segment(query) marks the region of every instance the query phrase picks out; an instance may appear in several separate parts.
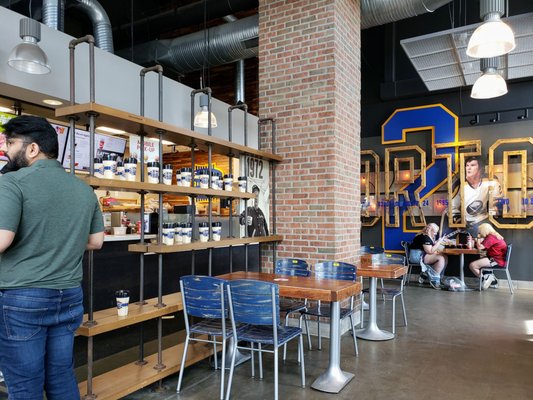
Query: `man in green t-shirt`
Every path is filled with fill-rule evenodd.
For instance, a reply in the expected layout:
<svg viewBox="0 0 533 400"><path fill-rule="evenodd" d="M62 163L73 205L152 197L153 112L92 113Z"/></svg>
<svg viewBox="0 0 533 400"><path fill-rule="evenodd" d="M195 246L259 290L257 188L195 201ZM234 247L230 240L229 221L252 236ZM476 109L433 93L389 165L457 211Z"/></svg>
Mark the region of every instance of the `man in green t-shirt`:
<svg viewBox="0 0 533 400"><path fill-rule="evenodd" d="M56 131L45 119L31 116L21 116L4 123L6 155L16 171L0 176L0 369L4 375L10 399L42 399L44 391L48 400L76 400L80 398L73 368L73 351L74 333L83 319L82 260L85 249L100 249L103 243L103 221L98 202L91 188L74 176L67 173L56 159L58 154L58 143Z"/></svg>

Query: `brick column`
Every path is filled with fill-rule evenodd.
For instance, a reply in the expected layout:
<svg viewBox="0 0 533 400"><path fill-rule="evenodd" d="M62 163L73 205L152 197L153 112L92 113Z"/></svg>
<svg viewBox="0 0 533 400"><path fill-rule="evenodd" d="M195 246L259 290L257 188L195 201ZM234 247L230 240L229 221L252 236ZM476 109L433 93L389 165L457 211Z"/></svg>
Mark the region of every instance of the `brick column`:
<svg viewBox="0 0 533 400"><path fill-rule="evenodd" d="M277 123L276 152L285 159L277 168L277 233L284 236L284 241L278 245L278 257L294 257L304 259L311 263L328 260L356 262L360 244L360 10L359 0L259 0L259 117L274 117ZM269 266L270 252L264 252L263 266ZM269 149L270 137L262 137L262 147Z"/></svg>

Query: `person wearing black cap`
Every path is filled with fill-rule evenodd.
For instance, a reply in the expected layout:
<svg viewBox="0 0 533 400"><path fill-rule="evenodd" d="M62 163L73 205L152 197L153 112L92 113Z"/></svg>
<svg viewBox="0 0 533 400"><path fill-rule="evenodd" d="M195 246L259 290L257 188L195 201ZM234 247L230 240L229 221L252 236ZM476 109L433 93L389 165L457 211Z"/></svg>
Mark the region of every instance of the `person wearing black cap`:
<svg viewBox="0 0 533 400"><path fill-rule="evenodd" d="M244 210L240 215L240 224L247 226L248 237L263 236L269 236L267 221L263 212L259 207L259 201L258 201L260 190L257 185L253 185L252 189L252 193L256 195L253 201L254 201L253 206L247 206L247 219Z"/></svg>

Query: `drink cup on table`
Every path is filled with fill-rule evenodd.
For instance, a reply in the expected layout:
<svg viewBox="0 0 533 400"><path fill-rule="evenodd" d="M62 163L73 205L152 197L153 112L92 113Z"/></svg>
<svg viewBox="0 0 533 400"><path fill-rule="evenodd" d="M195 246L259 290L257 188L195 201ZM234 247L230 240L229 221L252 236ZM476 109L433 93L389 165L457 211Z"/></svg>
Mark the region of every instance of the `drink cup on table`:
<svg viewBox="0 0 533 400"><path fill-rule="evenodd" d="M117 310L118 316L128 316L129 296L130 295L128 290L119 290L115 292L116 298Z"/></svg>

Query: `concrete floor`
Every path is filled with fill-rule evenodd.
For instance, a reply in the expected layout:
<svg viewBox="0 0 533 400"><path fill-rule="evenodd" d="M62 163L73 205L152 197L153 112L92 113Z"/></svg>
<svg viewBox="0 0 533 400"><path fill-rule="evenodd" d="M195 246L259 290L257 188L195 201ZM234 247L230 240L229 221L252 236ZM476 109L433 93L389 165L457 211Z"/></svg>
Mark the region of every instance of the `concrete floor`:
<svg viewBox="0 0 533 400"><path fill-rule="evenodd" d="M478 292L452 293L415 285L405 288L409 327L398 326L395 340L383 342L359 341L359 357L354 357L352 337L348 334L343 335L341 361L344 370L355 374L355 378L336 396L315 391L309 387L316 377L326 368L328 361L328 341L323 342L324 350L305 351L307 388L300 388L299 367L296 361L296 343L290 348L287 362L280 366L280 379L279 394L281 400L302 399L406 399L483 399L512 400L533 398L533 291L521 290L511 295L501 280L501 288ZM181 393L176 395L177 374L164 380L161 387L157 385L139 391L126 397L127 400L193 400L218 399L219 375L205 361L186 369ZM264 380L251 378L249 362L236 368L232 393L233 399L273 399L273 382L272 357L267 354L264 358ZM380 327L390 330L390 302L378 302L378 315ZM402 323L400 310L396 318Z"/></svg>
<svg viewBox="0 0 533 400"><path fill-rule="evenodd" d="M533 291L522 290L511 295L506 287L479 292L452 293L415 285L405 288L409 327L397 327L397 339L384 342L359 341L359 357L354 357L352 337L348 334L343 335L341 361L342 369L355 374L355 378L334 398L343 399L454 399L533 399ZM125 398L129 400L218 399L219 374L210 369L206 361L185 370L182 393L175 394L177 375L164 380L161 393L154 391L154 387L144 389ZM310 388L311 383L326 367L328 362L327 341L324 341L324 350L305 351L307 388L300 388L299 368L296 362L296 343L292 346L287 362L280 367L279 399L331 399L334 395L318 392ZM272 357L264 356L265 372L264 380L251 378L249 362L236 369L232 393L233 399L273 399L273 386ZM390 301L383 305L378 302L380 327L390 329ZM397 318L402 321L399 311Z"/></svg>

